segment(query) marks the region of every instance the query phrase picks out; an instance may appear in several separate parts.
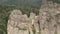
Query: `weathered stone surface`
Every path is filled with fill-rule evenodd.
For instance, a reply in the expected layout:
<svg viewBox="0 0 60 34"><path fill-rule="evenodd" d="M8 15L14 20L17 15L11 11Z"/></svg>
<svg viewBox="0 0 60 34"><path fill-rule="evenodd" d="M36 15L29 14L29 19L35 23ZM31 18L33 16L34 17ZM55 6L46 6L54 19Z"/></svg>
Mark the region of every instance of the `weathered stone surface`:
<svg viewBox="0 0 60 34"><path fill-rule="evenodd" d="M56 27L57 31L56 32L58 33L56 34L60 34L60 13L56 14L58 15L54 15L57 17L57 29Z"/></svg>
<svg viewBox="0 0 60 34"><path fill-rule="evenodd" d="M36 17L34 13L30 13L30 15L29 19L25 13L23 16L20 10L13 10L13 11L10 15L7 26L7 30L8 34L29 34L30 31L30 34L34 34L33 30L35 29L37 32L34 33L37 34L39 30L38 23L37 24L38 20L37 18L39 17L37 15ZM29 24L29 22L30 22L30 23ZM33 25L34 25L34 26L33 27Z"/></svg>
<svg viewBox="0 0 60 34"><path fill-rule="evenodd" d="M27 30L28 27L26 23L27 18L28 19L26 15L22 15L21 11L19 10L13 10L13 11L10 16L8 22L7 26L8 24L7 29L8 34L25 34L23 33L28 34L28 28Z"/></svg>
<svg viewBox="0 0 60 34"><path fill-rule="evenodd" d="M45 4L42 5L40 11L39 16L39 20L40 24L41 34L60 34L60 25L58 24L57 24L60 20L57 18L60 18L55 16L58 14L60 14L60 12L57 8L58 5L57 4L53 5L53 2L47 2L47 0L43 0L45 1Z"/></svg>

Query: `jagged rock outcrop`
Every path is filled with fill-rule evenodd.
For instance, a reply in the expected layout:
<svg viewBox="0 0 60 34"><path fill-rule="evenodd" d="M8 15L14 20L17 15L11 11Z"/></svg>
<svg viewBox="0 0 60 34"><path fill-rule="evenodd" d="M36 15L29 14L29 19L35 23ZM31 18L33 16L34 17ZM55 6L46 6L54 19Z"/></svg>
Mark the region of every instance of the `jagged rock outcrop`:
<svg viewBox="0 0 60 34"><path fill-rule="evenodd" d="M39 20L40 24L41 34L60 34L60 25L58 23L60 20L58 19L60 15L57 17L55 16L59 14L60 14L60 11L58 9L60 8L57 8L59 4L55 3L54 4L51 0L51 2L47 2L47 0L43 0L42 3L41 7L39 11L40 11L39 14Z"/></svg>
<svg viewBox="0 0 60 34"><path fill-rule="evenodd" d="M27 31L28 25L27 27L26 20L28 19L26 15L22 15L21 11L19 10L13 10L13 11L10 16L8 22L7 26L8 24L7 29L8 34L28 34L28 29Z"/></svg>
<svg viewBox="0 0 60 34"><path fill-rule="evenodd" d="M35 14L34 13L30 13L30 17L28 18L26 14L22 15L21 11L16 9L12 11L12 13L10 14L9 20L8 20L8 24L7 24L7 32L8 32L8 34L33 34L33 33L36 33L37 34L38 32L36 32L36 31L39 31L38 24L37 22L38 22L38 19L37 19L38 17L37 16L35 17ZM36 25L37 25L37 26ZM35 32L34 32L35 31Z"/></svg>
<svg viewBox="0 0 60 34"><path fill-rule="evenodd" d="M38 16L35 15L37 14L31 13L30 14L29 20L30 19L32 19L32 29L34 27L35 34L38 34L39 33L39 29L38 20ZM34 34L34 33L33 32L33 34Z"/></svg>
<svg viewBox="0 0 60 34"><path fill-rule="evenodd" d="M26 17L28 16L25 14L23 16L21 11L16 9L11 12L8 22L7 26L7 30L8 34L60 34L60 5L59 7L60 4L54 3L52 1L42 0L42 4L40 10L39 11L39 15L36 16L34 13L30 13L30 17Z"/></svg>

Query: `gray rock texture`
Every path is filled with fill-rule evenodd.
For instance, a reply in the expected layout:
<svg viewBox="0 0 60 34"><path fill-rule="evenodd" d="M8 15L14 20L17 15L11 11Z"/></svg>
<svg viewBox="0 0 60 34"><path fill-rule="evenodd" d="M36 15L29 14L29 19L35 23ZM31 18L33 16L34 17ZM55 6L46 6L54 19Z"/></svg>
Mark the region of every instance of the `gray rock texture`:
<svg viewBox="0 0 60 34"><path fill-rule="evenodd" d="M28 19L26 15L22 15L21 11L19 10L13 10L13 12L12 12L8 21L8 22L7 26L8 24L7 28L8 34L25 34L23 33L28 34L28 29L27 31L28 25L27 27L26 20Z"/></svg>
<svg viewBox="0 0 60 34"><path fill-rule="evenodd" d="M43 5L41 5L41 9L39 11L39 20L40 24L41 34L60 34L60 25L58 23L60 20L58 19L60 15L57 17L58 14L60 14L60 11L57 9L60 9L56 7L60 5L56 3L51 2L53 1L47 2L47 0L44 0L45 2L42 1Z"/></svg>
<svg viewBox="0 0 60 34"><path fill-rule="evenodd" d="M8 34L29 34L30 31L30 34L33 34L33 31L32 30L36 29L36 31L38 31L38 27L37 29L38 26L37 23L38 25L37 20L38 22L37 15L36 18L34 13L30 13L30 17L28 18L26 14L22 15L21 11L16 9L15 10L14 9L10 15L7 26L7 30ZM34 33L36 34L38 32ZM33 27L34 24L34 29ZM37 26L36 27L36 25L37 25Z"/></svg>

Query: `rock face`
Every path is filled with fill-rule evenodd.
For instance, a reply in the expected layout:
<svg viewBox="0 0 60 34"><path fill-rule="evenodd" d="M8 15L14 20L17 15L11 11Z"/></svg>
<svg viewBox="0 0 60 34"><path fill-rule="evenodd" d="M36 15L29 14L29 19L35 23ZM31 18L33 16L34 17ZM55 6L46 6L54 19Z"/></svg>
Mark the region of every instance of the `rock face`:
<svg viewBox="0 0 60 34"><path fill-rule="evenodd" d="M27 27L28 27L26 23L27 18L28 19L26 15L22 15L21 11L19 10L13 10L13 12L12 12L8 21L8 25L7 28L8 34L28 34L28 32Z"/></svg>
<svg viewBox="0 0 60 34"><path fill-rule="evenodd" d="M60 15L58 17L58 14L60 14L60 12L58 9L60 9L56 7L60 7L58 6L60 5L52 2L53 1L47 2L47 0L44 0L45 2L42 1L42 3L41 7L39 11L40 11L39 14L39 20L40 24L41 34L60 34L60 25L58 24L60 20L58 19L60 16Z"/></svg>
<svg viewBox="0 0 60 34"><path fill-rule="evenodd" d="M28 16L26 14L22 15L22 12L20 10L16 10L16 9L12 11L12 13L10 15L7 26L7 30L8 34L60 34L60 4L54 3L51 1L46 2L48 1L46 0L42 0L42 4L40 10L39 11L39 15L36 16L34 13L30 13L30 17L26 17Z"/></svg>
<svg viewBox="0 0 60 34"><path fill-rule="evenodd" d="M36 26L38 20L36 15L36 18L34 13L31 13L29 19L25 13L23 16L20 10L13 10L11 14L10 15L8 22L7 26L8 24L7 29L8 34L34 34L34 29L35 30L38 31L38 27L37 29L38 25ZM35 34L37 34L37 32L35 32ZM34 27L34 28L33 29L33 27Z"/></svg>

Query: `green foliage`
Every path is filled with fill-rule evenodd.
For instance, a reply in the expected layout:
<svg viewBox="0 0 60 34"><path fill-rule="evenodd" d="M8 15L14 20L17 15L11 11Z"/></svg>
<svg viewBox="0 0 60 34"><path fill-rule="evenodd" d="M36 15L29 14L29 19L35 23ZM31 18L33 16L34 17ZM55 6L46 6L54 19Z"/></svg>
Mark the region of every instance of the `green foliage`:
<svg viewBox="0 0 60 34"><path fill-rule="evenodd" d="M4 0L6 1L2 0L1 0L0 4L1 3L5 5L11 6L15 6L16 8L21 10L23 13L23 14L27 14L29 17L29 13L32 12L36 13L36 15L37 15L39 11L38 11L40 7L41 3L41 0Z"/></svg>
<svg viewBox="0 0 60 34"><path fill-rule="evenodd" d="M15 27L18 28L20 30L27 30L27 28L26 27L22 28L21 28L17 26Z"/></svg>
<svg viewBox="0 0 60 34"><path fill-rule="evenodd" d="M32 25L32 30L33 34L36 34L36 31L34 25Z"/></svg>
<svg viewBox="0 0 60 34"><path fill-rule="evenodd" d="M10 12L11 9L12 11L13 7L4 5L0 5L0 33L5 34L7 34L7 25L8 19Z"/></svg>
<svg viewBox="0 0 60 34"><path fill-rule="evenodd" d="M48 0L50 1L57 2L55 3L60 3L60 0Z"/></svg>
<svg viewBox="0 0 60 34"><path fill-rule="evenodd" d="M41 34L39 31L38 34Z"/></svg>
<svg viewBox="0 0 60 34"><path fill-rule="evenodd" d="M30 34L30 30L29 33Z"/></svg>

